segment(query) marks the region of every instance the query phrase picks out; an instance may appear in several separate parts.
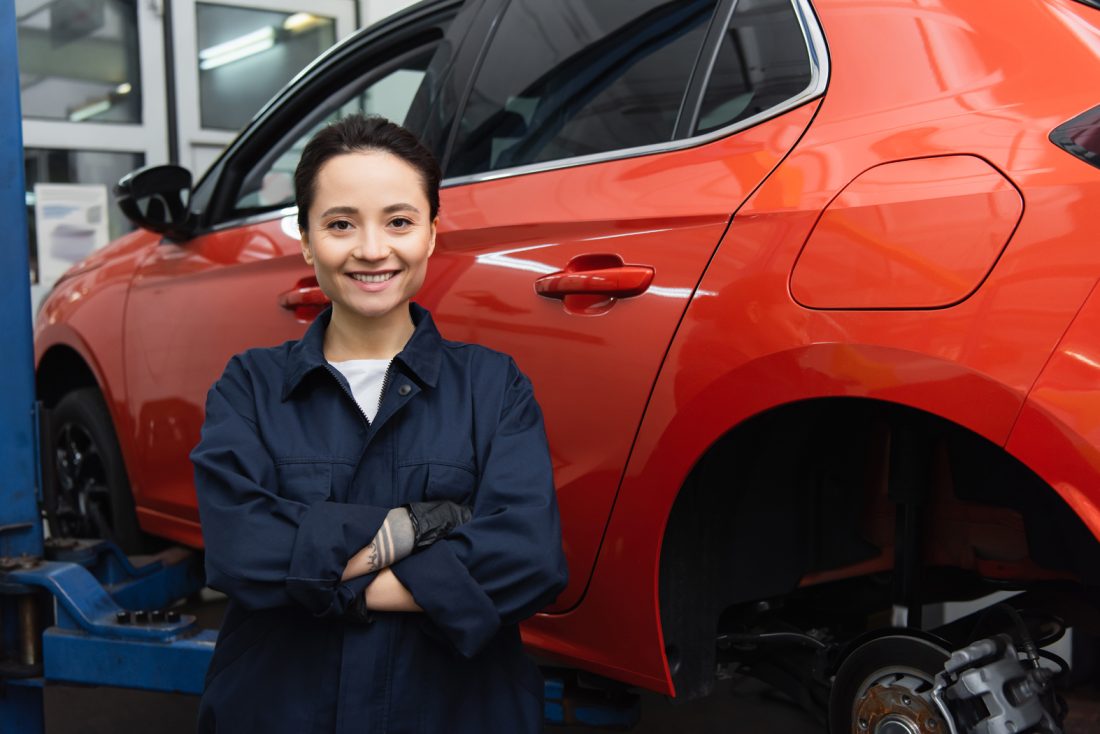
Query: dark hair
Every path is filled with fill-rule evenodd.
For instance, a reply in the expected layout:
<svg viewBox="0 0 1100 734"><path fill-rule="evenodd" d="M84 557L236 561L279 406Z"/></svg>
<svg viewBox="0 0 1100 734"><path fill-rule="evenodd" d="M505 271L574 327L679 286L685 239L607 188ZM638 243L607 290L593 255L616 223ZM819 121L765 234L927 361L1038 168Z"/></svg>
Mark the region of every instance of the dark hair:
<svg viewBox="0 0 1100 734"><path fill-rule="evenodd" d="M301 231L308 232L308 211L314 199L316 177L321 167L329 160L339 155L357 152L376 151L387 152L400 158L417 170L422 178L430 208L430 218L434 220L439 210L440 168L433 154L407 129L380 116L353 114L328 125L316 133L305 147L294 174L295 198L298 209L298 223Z"/></svg>

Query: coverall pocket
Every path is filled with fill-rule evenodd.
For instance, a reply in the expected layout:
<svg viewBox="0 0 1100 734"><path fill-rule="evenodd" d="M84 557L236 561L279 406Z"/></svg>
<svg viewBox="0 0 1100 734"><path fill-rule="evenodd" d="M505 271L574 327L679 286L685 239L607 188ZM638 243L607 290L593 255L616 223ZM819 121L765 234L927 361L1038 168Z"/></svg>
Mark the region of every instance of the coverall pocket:
<svg viewBox="0 0 1100 734"><path fill-rule="evenodd" d="M456 465L433 462L429 464L427 482L424 495L426 500L448 500L461 504L471 504L476 486L476 477L472 469Z"/></svg>
<svg viewBox="0 0 1100 734"><path fill-rule="evenodd" d="M330 499L332 490L332 472L333 466L331 461L286 459L277 461L278 493L285 498L305 503L311 503Z"/></svg>

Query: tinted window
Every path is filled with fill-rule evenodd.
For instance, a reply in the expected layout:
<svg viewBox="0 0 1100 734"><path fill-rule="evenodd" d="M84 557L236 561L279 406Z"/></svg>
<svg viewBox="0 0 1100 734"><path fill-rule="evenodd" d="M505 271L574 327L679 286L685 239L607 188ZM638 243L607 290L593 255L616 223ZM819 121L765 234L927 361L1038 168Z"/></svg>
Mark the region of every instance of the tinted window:
<svg viewBox="0 0 1100 734"><path fill-rule="evenodd" d="M695 132L704 133L752 116L777 105L806 89L811 80L811 69L807 43L790 0L738 0L730 24L719 42L717 57L701 102Z"/></svg>
<svg viewBox="0 0 1100 734"><path fill-rule="evenodd" d="M446 176L456 176L661 142L671 140L689 82L717 0L513 0L506 9L488 49L460 124Z"/></svg>
<svg viewBox="0 0 1100 734"><path fill-rule="evenodd" d="M397 122L404 122L414 96L425 76L425 70L431 58L431 49L425 49L365 78L363 84L345 89L344 93L329 100L327 105L315 111L307 121L304 130L293 131L271 149L246 175L236 200L235 209L239 215L294 205L293 174L306 143L323 125L352 113L379 114Z"/></svg>

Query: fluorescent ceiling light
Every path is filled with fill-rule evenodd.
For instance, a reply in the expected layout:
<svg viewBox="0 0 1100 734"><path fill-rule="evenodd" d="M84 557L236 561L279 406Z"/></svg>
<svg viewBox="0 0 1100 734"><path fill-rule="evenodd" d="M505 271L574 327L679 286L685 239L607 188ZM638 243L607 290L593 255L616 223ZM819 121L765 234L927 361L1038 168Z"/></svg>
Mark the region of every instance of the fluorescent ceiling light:
<svg viewBox="0 0 1100 734"><path fill-rule="evenodd" d="M317 25L325 23L327 19L305 12L299 12L288 17L283 24L283 28L288 31L296 33L302 32Z"/></svg>
<svg viewBox="0 0 1100 734"><path fill-rule="evenodd" d="M240 59L257 54L274 46L276 34L274 27L268 26L228 41L200 51L199 56L201 70L209 70Z"/></svg>
<svg viewBox="0 0 1100 734"><path fill-rule="evenodd" d="M242 47L232 52L202 60L199 63L200 70L210 70L241 59L255 55L271 48L274 46L274 39L269 39L265 41L260 41L248 46Z"/></svg>
<svg viewBox="0 0 1100 734"><path fill-rule="evenodd" d="M124 95L129 94L132 90L132 86L129 82L125 82L118 85L115 90L115 94Z"/></svg>
<svg viewBox="0 0 1100 734"><path fill-rule="evenodd" d="M82 121L106 111L112 106L110 99L103 99L78 108L69 114L69 121Z"/></svg>

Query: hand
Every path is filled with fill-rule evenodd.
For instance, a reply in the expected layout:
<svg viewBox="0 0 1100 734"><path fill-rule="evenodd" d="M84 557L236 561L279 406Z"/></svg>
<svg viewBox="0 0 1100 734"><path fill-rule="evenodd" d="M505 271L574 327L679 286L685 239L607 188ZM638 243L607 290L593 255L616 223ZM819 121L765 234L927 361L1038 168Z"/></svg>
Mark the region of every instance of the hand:
<svg viewBox="0 0 1100 734"><path fill-rule="evenodd" d="M450 501L442 500L429 502L414 502L404 506L407 510L412 524L414 548L423 548L446 536L457 527L470 520L472 514L468 507Z"/></svg>
<svg viewBox="0 0 1100 734"><path fill-rule="evenodd" d="M427 546L450 533L456 527L468 521L472 515L468 508L446 500L426 502L417 502L390 510L380 529L371 542L349 559L341 577L342 581L361 575L383 569L408 556L413 550Z"/></svg>

